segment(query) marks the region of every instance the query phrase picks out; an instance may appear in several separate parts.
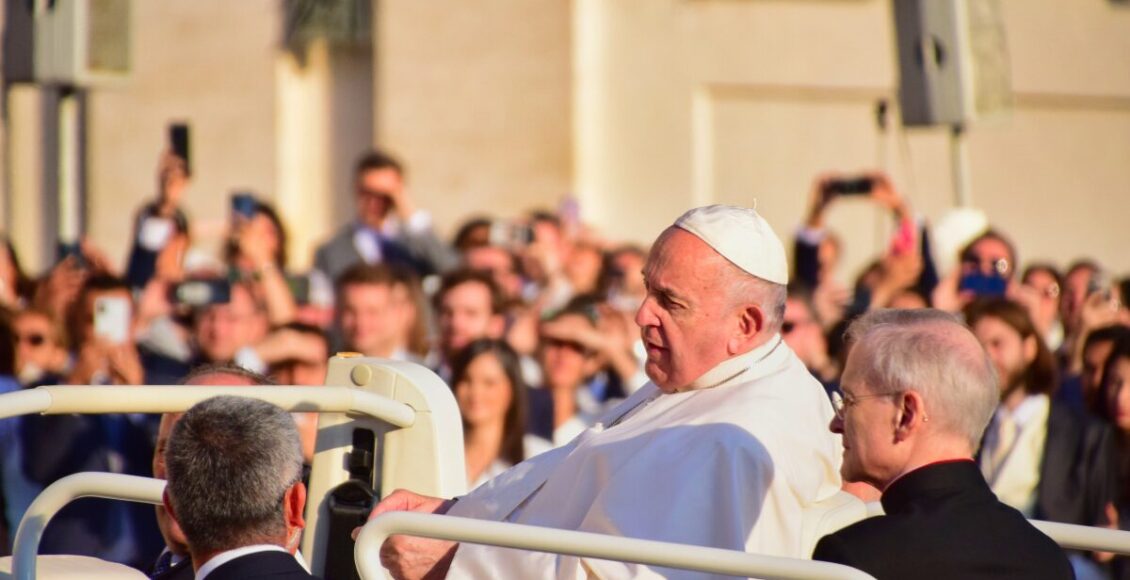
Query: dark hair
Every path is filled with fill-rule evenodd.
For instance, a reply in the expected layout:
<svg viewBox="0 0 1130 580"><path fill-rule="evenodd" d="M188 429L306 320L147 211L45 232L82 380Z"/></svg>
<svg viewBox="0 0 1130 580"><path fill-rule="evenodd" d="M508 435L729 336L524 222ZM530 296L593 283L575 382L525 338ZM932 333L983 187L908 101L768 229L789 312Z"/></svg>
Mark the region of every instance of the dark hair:
<svg viewBox="0 0 1130 580"><path fill-rule="evenodd" d="M14 327L14 321L16 314L10 310L4 307L0 307L0 376L14 376L16 373L16 360L17 339Z"/></svg>
<svg viewBox="0 0 1130 580"><path fill-rule="evenodd" d="M340 294L346 286L355 285L378 285L390 287L398 282L396 275L388 265L382 263L372 264L360 263L345 270L337 279L335 283L336 291Z"/></svg>
<svg viewBox="0 0 1130 580"><path fill-rule="evenodd" d="M1019 258L1015 246L1004 234L997 230L990 227L984 232L976 237L963 247L959 255L960 261L964 262L974 260L973 249L980 242L986 240L996 240L1006 247L1008 254L1009 268L1005 278L1012 278L1017 270Z"/></svg>
<svg viewBox="0 0 1130 580"><path fill-rule="evenodd" d="M1002 298L985 298L973 302L966 307L965 312L966 323L972 329L981 319L994 318L1009 326L1019 334L1022 340L1033 338L1037 345L1036 357L1025 371L1024 378L1026 392L1030 394L1052 394L1058 387L1058 375L1054 357L1037 330L1026 309L1018 303Z"/></svg>
<svg viewBox="0 0 1130 580"><path fill-rule="evenodd" d="M463 268L449 272L443 276L440 286L434 297L434 306L437 311L441 310L442 302L447 293L461 285L469 283L476 283L484 285L488 289L490 300L491 314L501 314L505 309L505 298L490 273L467 268Z"/></svg>
<svg viewBox="0 0 1130 580"><path fill-rule="evenodd" d="M1044 262L1038 262L1028 265L1025 269L1021 278L1022 282L1027 283L1030 276L1038 272L1042 272L1046 273L1052 277L1058 285L1062 288L1063 284L1063 277L1058 270L1053 264Z"/></svg>
<svg viewBox="0 0 1130 580"><path fill-rule="evenodd" d="M1109 383L1112 370L1120 359L1130 359L1130 336L1124 335L1115 341L1110 353L1104 362L1100 390L1100 399L1102 403L1099 410L1101 415L1114 425L1116 417L1111 411L1109 402L1119 393L1111 392Z"/></svg>
<svg viewBox="0 0 1130 580"><path fill-rule="evenodd" d="M234 363L206 363L192 368L189 373L180 379L177 383L179 385L186 385L192 381L201 377L216 374L225 374L242 377L257 386L273 386L278 384L275 380L268 376L251 371Z"/></svg>
<svg viewBox="0 0 1130 580"><path fill-rule="evenodd" d="M29 299L34 292L35 283L23 270L17 253L11 240L5 236L0 236L0 238L3 242L3 248L7 253L13 269L15 273L15 281L14 288L18 298Z"/></svg>
<svg viewBox="0 0 1130 580"><path fill-rule="evenodd" d="M505 416L502 446L500 450L500 457L511 464L517 464L524 460L525 452L523 440L526 429L527 400L526 391L527 387L522 378L519 356L505 341L493 339L478 339L470 343L456 355L452 365L452 377L450 387L454 393L458 384L465 379L470 364L480 356L490 354L494 356L502 368L510 384L511 400ZM464 420L464 429L469 428Z"/></svg>
<svg viewBox="0 0 1130 580"><path fill-rule="evenodd" d="M1096 329L1087 334L1084 340L1083 347L1084 352L1095 344L1103 342L1115 342L1120 340L1124 337L1130 337L1130 327L1119 324L1114 324Z"/></svg>
<svg viewBox="0 0 1130 580"><path fill-rule="evenodd" d="M1111 405L1119 394L1109 386L1111 374L1115 365L1121 360L1130 359L1130 337L1124 336L1115 341L1114 345L1108 357L1104 363L1098 398L1099 403L1098 408L1099 415L1108 421L1114 426L1119 444L1119 455L1118 468L1123 481L1130 473L1130 434L1117 426L1115 405ZM1123 485L1118 499L1123 501L1130 500L1130 486ZM1127 384L1120 388L1130 388Z"/></svg>
<svg viewBox="0 0 1130 580"><path fill-rule="evenodd" d="M1065 272L1065 275L1069 275L1084 269L1094 272L1101 271L1102 269L1098 262L1088 258L1081 258L1071 263Z"/></svg>
<svg viewBox="0 0 1130 580"><path fill-rule="evenodd" d="M489 245L489 231L493 223L491 219L486 217L474 217L465 221L459 226L453 239L453 246L460 252L464 252L469 249L482 246ZM479 232L485 228L488 232L488 236L484 239Z"/></svg>
<svg viewBox="0 0 1130 580"><path fill-rule="evenodd" d="M279 244L274 259L275 265L281 270L285 270L288 262L287 245L288 236L287 231L279 215L272 205L255 198L254 215L262 215L270 221L275 229ZM236 240L230 239L225 249L225 259L230 265L238 254L238 246Z"/></svg>
<svg viewBox="0 0 1130 580"><path fill-rule="evenodd" d="M542 209L534 210L529 213L529 220L531 225L538 223L548 223L559 229L562 227L562 221L558 215L550 211Z"/></svg>
<svg viewBox="0 0 1130 580"><path fill-rule="evenodd" d="M279 243L278 250L275 256L275 260L277 267L281 270L285 270L288 262L287 247L288 233L280 217L274 207L269 204L262 202L258 202L255 213L265 216L275 227Z"/></svg>
<svg viewBox="0 0 1130 580"><path fill-rule="evenodd" d="M380 149L373 149L361 156L355 164L355 178L360 178L365 172L387 169L391 169L403 179L405 176L405 171L401 162L392 155Z"/></svg>
<svg viewBox="0 0 1130 580"><path fill-rule="evenodd" d="M402 285L407 291L415 312L412 325L408 330L407 343L406 348L412 353L422 357L426 356L430 348L428 318L428 305L420 279L413 269L400 265L390 266L394 280L393 287Z"/></svg>

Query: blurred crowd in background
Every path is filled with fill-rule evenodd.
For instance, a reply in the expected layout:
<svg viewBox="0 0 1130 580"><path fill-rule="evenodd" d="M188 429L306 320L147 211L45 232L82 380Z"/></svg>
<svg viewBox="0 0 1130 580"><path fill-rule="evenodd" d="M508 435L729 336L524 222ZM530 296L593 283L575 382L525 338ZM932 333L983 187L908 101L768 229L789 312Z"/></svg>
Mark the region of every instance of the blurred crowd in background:
<svg viewBox="0 0 1130 580"><path fill-rule="evenodd" d="M571 440L606 408L644 384L643 351L633 318L647 294L641 273L648 250L586 227L569 197L555 209L533 209L519 219L501 220L489 214L469 216L449 241L435 235L427 209L417 207L405 186L407 167L386 151L364 154L355 164L355 218L317 249L310 272L295 272L287 262L287 228L271 205L250 192L231 196L228 241L221 256L202 255L192 247L192 220L180 208L191 175L184 159L167 152L158 164L156 196L136 211L129 256L109 257L87 240L60 247L58 263L37 278L21 270L17 249L5 243L0 259L0 393L44 385L175 384L200 364L234 364L271 375L281 384L322 385L332 353L345 351L426 365L451 386L463 418L468 485L475 486L525 458ZM988 229L969 239L952 271L939 271L929 228L887 176L877 174L817 176L804 224L773 224L783 239L793 233L793 272L782 331L785 341L831 394L846 358L843 331L851 320L870 309L932 307L962 313L998 368L1002 404L987 433L979 462L1001 499L1032 517L1126 529L1130 513L1130 391L1122 388L1130 376L1130 286L1085 257L1070 265L1027 262L1005 232ZM0 421L0 461L6 549L25 508L42 488L71 473L94 470L151 476L158 418L144 415L32 416ZM151 508L84 499L65 509L47 531L41 552L91 554L145 568L163 548ZM889 246L846 287L835 276L845 241L824 226L826 209L849 196L888 209L894 217ZM313 454L316 416L298 415L307 461ZM1111 558L1087 555L1099 572Z"/></svg>

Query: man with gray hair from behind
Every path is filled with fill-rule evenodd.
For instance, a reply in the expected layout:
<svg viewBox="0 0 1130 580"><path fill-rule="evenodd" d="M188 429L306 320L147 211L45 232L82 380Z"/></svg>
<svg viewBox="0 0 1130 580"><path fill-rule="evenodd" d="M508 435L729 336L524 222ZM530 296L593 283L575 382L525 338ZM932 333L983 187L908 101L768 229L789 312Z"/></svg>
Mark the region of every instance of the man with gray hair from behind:
<svg viewBox="0 0 1130 580"><path fill-rule="evenodd" d="M866 482L881 490L885 515L867 519L822 538L816 547L812 558L854 566L879 578L1074 578L1071 567L1059 546L1028 523L1021 513L997 500L972 458L999 398L994 367L975 336L954 316L937 310L880 310L865 315L849 326L847 339L851 347L841 382L843 394L834 396L835 415L829 429L843 435L844 457L841 470L845 480Z"/></svg>
<svg viewBox="0 0 1130 580"><path fill-rule="evenodd" d="M168 481L163 500L165 508L183 531L196 572L194 580L216 580L270 578L277 580L314 579L293 557L304 525L303 514L307 492L302 480L302 455L297 429L291 415L269 403L240 397L222 396L208 399L192 406L174 426L165 454Z"/></svg>

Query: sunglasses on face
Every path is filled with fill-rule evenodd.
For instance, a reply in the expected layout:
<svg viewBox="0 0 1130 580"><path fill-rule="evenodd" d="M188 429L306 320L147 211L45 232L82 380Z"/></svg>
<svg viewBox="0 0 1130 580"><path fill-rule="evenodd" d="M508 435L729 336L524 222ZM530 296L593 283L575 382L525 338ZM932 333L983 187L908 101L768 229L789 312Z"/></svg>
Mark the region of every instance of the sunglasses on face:
<svg viewBox="0 0 1130 580"><path fill-rule="evenodd" d="M783 334L788 334L792 332L796 327L796 323L792 321L784 321L782 324L781 330Z"/></svg>
<svg viewBox="0 0 1130 580"><path fill-rule="evenodd" d="M363 188L358 188L357 191L358 195L371 198L387 198L392 197L391 192L383 190Z"/></svg>
<svg viewBox="0 0 1130 580"><path fill-rule="evenodd" d="M18 342L24 343L25 342L34 347L38 347L44 344L46 340L45 334L32 333L25 335L19 335L17 338Z"/></svg>
<svg viewBox="0 0 1130 580"><path fill-rule="evenodd" d="M976 255L967 255L961 260L963 264L969 267L980 270L988 269L996 273L1001 276L1007 275L1010 269L1010 261L1006 258L1000 258L984 257Z"/></svg>

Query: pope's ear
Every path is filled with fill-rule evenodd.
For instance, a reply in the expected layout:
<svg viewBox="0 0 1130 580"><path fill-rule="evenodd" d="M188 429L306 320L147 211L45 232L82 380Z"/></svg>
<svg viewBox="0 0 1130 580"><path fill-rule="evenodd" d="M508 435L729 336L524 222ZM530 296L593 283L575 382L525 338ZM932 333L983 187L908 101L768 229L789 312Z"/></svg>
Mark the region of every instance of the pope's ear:
<svg viewBox="0 0 1130 580"><path fill-rule="evenodd" d="M740 307L736 313L738 319L737 330L727 345L732 355L749 349L745 348L765 327L765 314L758 304L749 303Z"/></svg>

